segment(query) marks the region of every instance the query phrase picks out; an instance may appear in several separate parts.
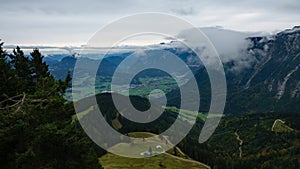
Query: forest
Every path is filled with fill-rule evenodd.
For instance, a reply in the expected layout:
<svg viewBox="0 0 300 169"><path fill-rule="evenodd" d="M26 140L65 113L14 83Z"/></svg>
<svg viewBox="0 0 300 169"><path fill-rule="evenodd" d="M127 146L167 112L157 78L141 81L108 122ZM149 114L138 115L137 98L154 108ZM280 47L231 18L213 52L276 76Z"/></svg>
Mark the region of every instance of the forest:
<svg viewBox="0 0 300 169"><path fill-rule="evenodd" d="M0 162L1 168L7 169L20 168L28 169L47 168L59 169L74 168L84 168L89 169L102 168L98 161L98 157L105 153L102 149L98 148L85 134L81 128L71 123L71 117L75 112L72 103L65 100L63 94L70 85L71 78L70 74L63 80L56 80L49 72L47 64L43 61L43 57L38 49L33 49L29 56L25 56L23 51L17 46L12 53L7 53L3 48L3 41L0 44L0 87Z"/></svg>

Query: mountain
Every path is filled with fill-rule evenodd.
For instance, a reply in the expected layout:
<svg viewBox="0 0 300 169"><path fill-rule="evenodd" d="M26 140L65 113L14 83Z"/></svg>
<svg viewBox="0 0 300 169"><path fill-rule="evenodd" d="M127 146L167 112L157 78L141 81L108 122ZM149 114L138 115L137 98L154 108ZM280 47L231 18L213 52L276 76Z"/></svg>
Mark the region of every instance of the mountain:
<svg viewBox="0 0 300 169"><path fill-rule="evenodd" d="M253 46L249 48L250 52L257 57L260 61L255 64L255 69L252 73L250 77L245 85L245 88L249 88L253 84L260 83L264 83L267 85L270 92L274 91L276 94L276 99L280 100L284 96L291 98L299 98L300 76L300 71L298 71L300 64L300 31L299 27L295 27L291 30L287 30L277 34L269 39L265 37L255 37L249 39L253 42Z"/></svg>
<svg viewBox="0 0 300 169"><path fill-rule="evenodd" d="M131 59L127 64L122 66L122 72L125 73L129 71L127 69L134 65L145 65L152 64L156 62L161 64L163 60L167 60L168 58L164 59L152 56L168 55L169 58L173 54L177 55L181 59L186 63L193 72L195 72L202 66L200 61L195 56L193 52L177 49L171 48L165 48L167 49L159 50L155 49L151 50L145 50L144 54L138 53L129 52L123 53L109 54L102 59L97 75L102 76L112 76L114 72L119 65L126 57L132 55L140 58L136 60ZM92 66L97 66L96 64L99 60L96 56L90 57L92 56L85 54L80 55L82 56L76 57L67 55L60 59L57 55L49 56L45 57L44 61L45 60L49 66L51 73L58 79L63 79L69 70L72 73L76 62L79 57L87 66L85 68L81 68L88 72L88 68ZM146 70L138 77L143 77L148 76L153 77L166 76L165 72L158 70ZM186 72L182 72L183 74Z"/></svg>
<svg viewBox="0 0 300 169"><path fill-rule="evenodd" d="M298 122L300 119L299 113L248 113L240 115L230 116L223 117L217 129L207 142L199 144L198 139L200 133L205 119L198 118L192 129L189 133L175 148L176 149L181 149L184 153L173 152L175 156L181 154L187 157L202 162L214 168L230 169L231 168L242 168L246 169L259 168L267 169L276 168L299 168L300 146L299 138L300 130L300 126ZM167 108L163 114L153 122L144 124L132 122L120 115L127 108L118 111L113 104L112 97L113 94L105 93L96 96L98 105L105 119L109 125L119 132L130 135L135 133L141 137L149 137L144 135L148 132L159 134L171 125L177 117L176 108ZM90 107L89 97L76 103L83 105L81 114L74 115L74 119L73 123L78 123L77 118L84 120L95 112ZM100 158L102 166L111 166L112 159L126 161L127 167L133 165L129 158L121 157L108 153ZM165 157L167 161L161 159L165 154L156 156L145 161L145 159L137 160L134 168L151 161L156 168L160 160L163 165L169 165L169 158ZM149 100L136 96L130 96L132 104L139 110L145 110L149 108ZM115 142L110 141L106 145L116 148L131 145L131 153L141 143L135 142L133 147L130 140L114 140ZM110 133L106 131L99 130L99 135L103 134L102 140ZM123 163L115 162L113 168L117 168ZM89 121L92 125L96 125L97 121ZM120 97L125 100L125 96L114 94ZM174 149L168 152L166 153L172 153ZM183 159L178 159L178 163ZM183 164L190 165L193 163Z"/></svg>
<svg viewBox="0 0 300 169"><path fill-rule="evenodd" d="M300 30L297 26L292 29L284 31L272 36L261 36L247 37L248 45L238 58L233 58L224 63L224 67L227 81L227 89L228 89L225 113L230 114L238 114L252 111L257 112L300 112L300 105L298 104L300 101L300 72L299 68L300 64L300 50L299 46L300 42ZM200 93L203 93L202 111L208 111L210 96L210 82L205 68L201 69L195 76L200 87ZM178 96L179 91L175 91L169 92L168 97L173 100L173 105L179 106L180 99ZM239 64L243 61L247 61L247 65L241 68Z"/></svg>
<svg viewBox="0 0 300 169"><path fill-rule="evenodd" d="M225 109L225 113L230 114L238 114L251 111L260 112L272 112L277 111L300 112L300 107L299 103L300 95L300 73L299 69L300 63L300 51L299 47L300 41L300 30L298 25L292 29L286 30L273 35L257 36L263 33L249 33L227 30L218 27L212 28L201 28L216 48L224 65L227 83L227 100ZM158 50L162 50L178 56L183 61L184 61L193 72L200 87L201 97L201 104L200 111L208 111L210 104L210 83L206 71L201 62L192 51L174 41L167 44L163 43L156 46L159 49L150 49L140 53L135 53L134 55L140 58L139 61L129 62L126 66L122 68L122 76L126 76L127 68L150 63L162 62L162 59L158 60L157 57L152 57L152 55L158 56L163 54ZM101 76L105 76L110 79L116 69L123 60L128 56L133 55L132 51L125 53L118 53L109 55L103 59L99 69L97 75ZM50 67L51 72L57 78L61 79L65 77L68 71L72 72L77 58L73 57L65 57L58 62L56 55L54 61L47 57ZM170 76L164 72L156 70L148 70L139 74L132 82L136 84L141 84L140 77L165 77ZM170 105L179 107L180 103L179 92L178 88L174 88L174 90L167 94ZM96 65L94 54L93 59L83 56L80 59L84 59L87 65ZM179 34L178 37L183 38L190 35L188 30ZM89 66L88 66L83 71L88 71Z"/></svg>
<svg viewBox="0 0 300 169"><path fill-rule="evenodd" d="M94 107L98 106L106 120L108 124L116 130L124 134L131 132L137 132L141 131L146 132L157 133L157 134L162 132L169 128L174 122L177 119L178 113L177 109L166 108L160 116L156 119L148 123L138 123L130 120L123 116L124 114L129 115L134 114L128 106L123 104L123 106L116 108L112 99L112 95L118 98L120 106L123 101L128 97L115 93L104 93L96 95L97 105L94 105L93 98L89 97L83 99L76 102L75 104L82 106L77 106L77 110L79 114L77 114L77 118L86 118L94 113L98 113ZM145 98L137 96L129 96L131 103L137 110L143 111L150 110L146 113L147 118L154 118L151 116L155 116L155 112L160 112L162 109L160 105L150 104L149 100ZM178 124L181 126L185 126L186 121L188 117L188 114L187 117L180 117ZM89 121L89 123L100 123L95 118L95 121ZM97 131L103 134L107 134L107 131ZM203 124L201 120L198 124ZM112 144L111 142L107 144ZM82 119L83 121L86 119Z"/></svg>
<svg viewBox="0 0 300 169"><path fill-rule="evenodd" d="M48 65L49 63L49 68L51 73L53 74L55 78L60 79L64 79L69 70L72 74L74 69L77 59L79 59L73 56L67 55L68 56L64 56L60 61L54 59L53 60L51 56L45 57L45 60ZM98 74L104 76L112 76L113 73L117 66L124 58L124 57L121 53L120 55L110 56L106 58L103 59L100 66L101 68ZM84 61L87 66L80 71L89 72L89 68L92 66L97 66L96 63L95 59L92 59L88 57L81 57L80 59L84 60Z"/></svg>
<svg viewBox="0 0 300 169"><path fill-rule="evenodd" d="M299 168L300 164L300 144L299 140L300 128L299 122L300 118L299 113L265 113L245 114L233 116L227 116L223 117L217 129L208 141L202 144L198 144L198 136L201 130L201 125L197 124L195 126L190 133L178 146L181 150L194 159L205 163L214 168L230 169L232 168L241 169L239 168L248 169L258 168L265 169L272 169L276 168L281 169L285 168L294 169Z"/></svg>
<svg viewBox="0 0 300 169"><path fill-rule="evenodd" d="M246 69L243 77L238 77L239 81L235 85L241 93L234 94L230 97L235 98L229 103L239 102L239 104L245 105L245 108L249 110L264 111L264 112L277 111L281 112L285 111L290 112L300 112L300 105L298 104L300 100L300 72L299 68L300 64L300 31L299 27L294 27L293 29L284 31L270 37L253 37L249 38L252 44L248 49L249 54L255 57L256 59L251 68ZM247 97L247 100L239 100L243 94Z"/></svg>

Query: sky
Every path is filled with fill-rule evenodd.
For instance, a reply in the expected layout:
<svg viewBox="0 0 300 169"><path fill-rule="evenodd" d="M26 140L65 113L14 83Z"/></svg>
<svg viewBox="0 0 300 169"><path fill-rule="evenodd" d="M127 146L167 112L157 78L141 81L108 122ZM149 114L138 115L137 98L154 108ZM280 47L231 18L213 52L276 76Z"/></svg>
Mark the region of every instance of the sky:
<svg viewBox="0 0 300 169"><path fill-rule="evenodd" d="M146 12L156 12L170 14L184 19L198 27L222 26L223 28L241 31L255 32L260 31L269 32L273 32L290 28L296 25L300 25L300 0L253 0L249 1L237 0L214 0L153 0L149 1L145 0L86 0L82 1L72 0L53 0L49 1L37 0L0 0L0 13L1 17L0 26L0 38L8 45L17 45L56 46L79 46L85 44L95 33L106 25L119 18L134 14Z"/></svg>

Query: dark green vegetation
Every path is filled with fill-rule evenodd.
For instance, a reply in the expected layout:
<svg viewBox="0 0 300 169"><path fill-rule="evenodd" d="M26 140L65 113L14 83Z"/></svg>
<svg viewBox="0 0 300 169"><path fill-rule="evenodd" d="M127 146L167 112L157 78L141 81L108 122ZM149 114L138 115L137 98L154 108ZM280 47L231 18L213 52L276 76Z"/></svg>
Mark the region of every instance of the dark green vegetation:
<svg viewBox="0 0 300 169"><path fill-rule="evenodd" d="M105 93L103 94L99 94L96 96L99 108L100 108L101 112L105 118L108 123L109 124L121 133L126 134L130 132L137 132L141 131L155 133L160 133L169 128L177 118L177 112L170 110L165 110L163 114L157 119L149 123L136 123L127 119L121 115L115 107L110 93ZM130 99L135 108L142 111L148 110L150 108L150 104L148 100L144 98L137 96L130 96ZM89 105L89 98L85 98L85 99L78 101L78 104L85 105L80 112L83 112L82 120L93 113L95 113L94 109L95 105ZM120 98L124 99L127 97L118 94L114 94ZM120 111L126 111L126 107L125 107ZM120 127L118 127L113 123L118 123ZM184 125L184 121L182 121L182 125ZM103 134L108 134L103 131ZM86 110L91 110L87 112Z"/></svg>
<svg viewBox="0 0 300 169"><path fill-rule="evenodd" d="M300 123L299 125L300 115L295 113L258 113L256 114L249 114L231 117L224 117L212 137L205 144L198 144L198 137L201 127L199 123L194 127L189 136L184 139L178 146L188 155L194 159L205 163L209 165L213 168L244 168L242 169L264 168L275 169L284 168L295 169L300 167ZM272 131L272 127L276 119L282 119L290 130L285 132L279 131ZM240 146L240 140L238 140L235 133L237 133L242 141L242 145ZM239 146L242 152L242 157L240 157L240 153Z"/></svg>
<svg viewBox="0 0 300 169"><path fill-rule="evenodd" d="M70 84L70 75L66 76L65 80L55 80L48 70L48 66L42 60L43 58L38 50L34 49L30 57L26 57L19 47L14 50L12 54L8 54L2 49L3 42L0 45L0 87L0 168L7 169L12 169L19 168L30 169L45 168L49 169L84 168L101 168L98 162L98 157L105 152L94 145L80 128L75 123L71 124L71 117L74 113L73 105L65 100L62 95Z"/></svg>
<svg viewBox="0 0 300 169"><path fill-rule="evenodd" d="M272 131L280 133L290 132L294 132L294 129L290 128L289 126L285 124L285 122L280 119L276 119L278 120L275 120L272 127Z"/></svg>
<svg viewBox="0 0 300 169"><path fill-rule="evenodd" d="M257 113L253 114L247 114L236 116L225 116L214 134L208 141L202 144L198 144L198 137L203 125L203 115L199 115L197 122L189 134L178 146L183 152L193 159L204 163L214 168L222 168L226 169L235 168L267 168L271 169L276 168L298 168L300 163L300 140L300 124L299 126L300 115L296 113ZM109 124L121 133L126 134L130 132L146 131L158 134L171 125L177 117L177 108L167 107L165 111L160 118L148 124L140 124L132 122L119 115L113 105L110 94L102 94L97 96L99 105ZM141 97L134 96L132 103L140 109L147 109L149 103ZM274 122L279 119L285 121L285 126L280 126L290 130L284 132L276 130L272 132L272 127ZM121 158L124 163L134 166L131 159ZM119 158L112 155L108 155L102 158L107 162L107 160ZM116 120L122 127L117 127L113 124ZM242 145L240 147L240 140L237 139L236 132L242 141ZM110 165L115 168L114 163ZM188 116L183 119L188 119ZM116 163L117 167L120 164Z"/></svg>
<svg viewBox="0 0 300 169"><path fill-rule="evenodd" d="M241 55L241 61L245 62L249 65L237 70L234 67L239 64L239 60L227 62L224 66L227 81L228 91L225 113L234 115L249 112L300 112L300 85L299 81L300 73L300 50L299 46L300 42L300 31L297 27L288 31L284 31L270 37L248 37L249 45ZM160 72L148 71L149 76L141 74L132 81L132 85L131 94L143 96L149 94L150 89L159 88L167 92L169 106L173 106L180 107L180 97L179 90L173 80L169 77L164 75ZM200 112L207 112L210 105L210 82L206 71L202 64L192 51L182 50L179 48L162 49L176 55L190 67L194 73L200 87L201 103ZM132 53L128 52L106 56L102 61L97 75L96 92L100 92L104 90L110 90L109 85L112 74L121 61ZM68 70L72 71L77 58L71 57L65 57L59 62L51 62L50 66L55 77L62 79L66 76ZM87 64L93 65L95 60L84 58ZM191 58L194 61L190 63ZM197 65L195 68L191 65Z"/></svg>
<svg viewBox="0 0 300 169"><path fill-rule="evenodd" d="M299 88L300 72L299 68L300 64L300 50L299 46L300 42L300 31L295 27L295 31L289 32L283 32L279 33L269 40L265 37L248 38L252 41L252 46L250 46L248 50L255 56L258 62L254 63L252 68L248 69L240 79L241 83L235 86L241 86L244 88L231 88L231 99L228 104L227 109L229 112L242 111L249 110L247 111L266 112L300 112L300 92Z"/></svg>
<svg viewBox="0 0 300 169"><path fill-rule="evenodd" d="M300 112L300 50L299 46L300 42L300 30L296 27L291 31L284 31L270 37L252 37L248 38L250 44L241 59L252 60L248 62L250 66L240 70L234 70L234 66L238 64L233 61L225 64L224 66L227 82L227 98L225 110L225 113L233 115L242 114L246 112L254 112L258 113L265 112ZM195 76L200 87L201 103L200 112L207 112L210 105L210 82L206 70L203 68L197 72ZM180 97L178 89L168 93L168 97L172 106L180 107Z"/></svg>
<svg viewBox="0 0 300 169"><path fill-rule="evenodd" d="M104 57L100 54L81 54L80 59L84 64L89 66L81 67L77 67L77 71L81 73L79 74L85 77L80 79L77 90L86 90L87 84L89 84L91 79L88 78L90 73L90 67L99 67L96 75L95 90L96 93L100 93L104 91L110 91L111 87L110 86L114 72L123 60L133 54L133 52L127 52L123 53L122 52L114 54L108 54L101 60L101 64L99 58ZM154 69L147 69L141 72L140 72L132 79L130 87L130 95L138 95L143 97L147 96L151 91L155 89L159 89L165 92L165 93L169 93L170 91L178 88L176 81L168 74L160 70ZM66 75L69 70L72 74L74 70L75 64L78 58L71 56L66 56L62 58L60 55L47 56L45 60L49 65L51 72L55 78L59 79L63 79ZM202 65L198 63L199 59L193 55L195 53L185 52L179 52L175 49L167 49L163 50L175 54L185 62L194 73L197 72ZM149 57L140 63L130 63L133 64L141 64L143 65L149 62L155 62L155 57ZM123 85L119 85L114 92L125 94L122 90ZM123 71L123 77L127 76L126 71L127 68L125 66L121 66ZM158 56L161 50L150 50L144 52L156 52ZM71 93L67 90L66 96L70 98ZM194 57L193 61L190 57Z"/></svg>
<svg viewBox="0 0 300 169"><path fill-rule="evenodd" d="M132 81L132 83L130 86L130 95L138 95L144 97L148 96L151 91L155 89L159 89L167 93L172 90L177 88L177 84L175 80L167 74L162 72L152 70L148 70L138 74ZM110 56L102 60L99 70L97 74L95 85L95 93L101 93L105 91L110 91L111 89L110 85L111 83L113 73L117 66L124 58L124 54L120 56ZM66 75L69 70L72 74L77 59L72 56L67 56L58 61L54 62L49 60L49 58L45 59L49 65L51 70L51 74L53 74L56 79L63 79ZM84 71L87 78L82 78L78 85L77 90L82 91L87 90L87 84L91 79L88 78L89 76L88 70L82 68L82 75ZM94 66L96 67L95 60L87 58L82 58L87 65ZM122 90L122 86L117 86L117 90L113 91L123 94L126 94ZM71 98L71 91L67 91L65 95L67 98Z"/></svg>
<svg viewBox="0 0 300 169"><path fill-rule="evenodd" d="M51 73L55 74L56 79L51 75L39 51L35 49L30 56L25 56L21 49L17 47L13 53L9 54L3 51L1 43L0 56L0 139L0 168L101 168L98 159L107 167L141 168L144 163L149 167L165 168L164 167L174 168L181 163L173 158L164 160L165 155L147 159L127 159L108 154L93 143L84 133L77 119L85 120L95 112L95 108L99 106L108 123L119 132L123 134L134 132L149 132L157 134L161 133L170 127L177 118L180 105L180 95L172 78L156 71L150 71L150 77L143 74L138 75L132 82L131 94L144 96L148 94L151 89L160 88L167 92L168 104L163 114L157 119L147 124L135 123L125 118L115 109L110 93L98 94L96 97L99 105L92 105L86 104L77 117L71 103L66 101L63 96L70 84L71 78L67 71L72 71L77 58L73 57L65 57L60 61L51 61ZM299 121L300 103L299 74L300 70L299 49L300 31L296 30L279 33L270 39L265 37L256 37L248 38L252 45L248 48L246 57L254 58L250 66L237 73L231 69L236 63L232 62L225 65L226 76L228 85L228 94L225 115L216 131L208 141L202 144L198 144L198 138L205 119L215 117L205 117L210 105L210 83L205 69L200 66L194 71L198 83L200 87L201 101L200 112L196 123L188 136L177 145L186 155L181 154L178 149L172 149L170 153L187 159L191 158L209 165L213 168L241 168L246 169L261 168L266 169L281 168L298 169L300 164L300 131ZM120 56L111 56L105 59L97 75L97 82L96 91L109 90L109 84L113 71L122 60L131 53ZM151 106L147 99L137 96L130 96L132 104L139 110L147 110ZM179 118L182 126L190 122L191 112L184 109L185 114ZM179 54L182 60L187 59L190 53L176 53L177 49L167 49L176 54ZM115 142L107 142L108 147L116 147L119 140ZM185 167L192 168L191 163L187 164L183 163ZM130 140L124 140L124 145L128 144ZM94 60L86 58L93 65ZM113 93L125 98L126 96ZM86 99L78 101L84 103ZM107 135L111 133L101 131ZM122 111L126 110L125 106Z"/></svg>

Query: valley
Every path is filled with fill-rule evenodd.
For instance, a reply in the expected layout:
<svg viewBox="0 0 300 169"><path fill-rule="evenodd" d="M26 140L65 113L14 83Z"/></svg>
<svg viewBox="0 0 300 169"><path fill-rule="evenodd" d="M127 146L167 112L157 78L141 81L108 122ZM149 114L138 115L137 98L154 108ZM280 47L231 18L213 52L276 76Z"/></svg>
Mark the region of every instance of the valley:
<svg viewBox="0 0 300 169"><path fill-rule="evenodd" d="M289 168L293 168L297 165L299 157L300 144L299 140L300 128L298 121L300 120L299 114L295 113L251 113L235 116L224 116L216 131L206 143L202 144L198 144L198 135L203 125L204 115L199 114L197 122L187 137L177 145L180 149L187 157L178 151L176 154L185 158L191 158L194 160L199 161L208 165L212 168L216 167L229 168L254 168L257 164L261 164L267 168L271 168L275 166L280 167L289 166ZM128 121L120 116L111 114L106 119L115 129L126 134L128 131L137 133L129 134L130 136L144 137L155 136L152 134L144 134L148 132L159 134L157 129L162 128L169 122L171 122L176 118L182 119L183 121L187 121L189 111L185 111L187 116L185 117L178 117L177 113L179 109L172 107L166 107L165 111L160 118L149 125L141 125ZM138 146L139 143L134 143L132 148L131 142L127 142L112 147L116 150L127 150L128 153L133 152L137 155L149 149L149 147ZM126 159L108 153L99 159L108 164L116 164L108 161L111 159L121 158L126 161ZM101 105L110 105L109 100L109 94L102 94L98 97L101 101L99 105L101 110ZM156 164L160 162L153 162L163 157L159 155L154 157L152 162ZM101 113L116 112L115 110L107 109ZM137 96L133 104L142 103ZM159 144L154 140L152 148L155 152L155 147ZM146 162L142 160L137 160L136 166ZM135 162L125 162L134 168ZM116 120L120 124L118 128L114 123ZM159 145L165 146L160 141ZM118 146L125 147L127 148L121 148ZM280 122L285 120L285 123ZM80 115L79 117L85 117ZM117 167L112 165L111 167ZM138 151L133 151L135 149Z"/></svg>
<svg viewBox="0 0 300 169"><path fill-rule="evenodd" d="M178 56L192 72L200 92L200 105L198 110L181 109L181 94L180 87L185 87L185 92L196 92L188 86L192 83L191 76L187 76L187 72L173 72L169 74L160 70L150 69L137 73L128 86L120 83L112 91L111 84L114 73L122 61L134 53L129 50L117 52L104 57L93 81L90 75L91 67L97 65L99 54L50 54L45 58L37 48L27 56L19 46L11 53L7 53L0 42L1 77L0 114L0 162L4 168L75 168L106 168L110 169L121 168L197 168L228 169L236 168L251 169L256 168L263 169L300 168L300 87L300 56L300 26L271 35L262 36L214 28L203 29L210 35L215 33L233 36L240 43L247 43L237 52L228 52L237 56L226 56L226 52L217 43L215 48L219 51L224 67L227 84L226 103L224 113L218 112L208 115L211 105L211 83L206 69L194 52L174 41L157 45L145 52L160 55L159 51L171 53ZM204 143L199 144L199 137L206 121L222 118L221 120L211 137ZM135 65L168 61L150 57L145 57L138 62L122 67L120 79L128 76L128 69ZM150 123L136 122L128 118L135 115L128 103L141 112L148 112L142 116L152 120L156 112L163 112ZM80 67L78 73L82 78L75 83L72 79L77 59L85 60L86 65ZM174 134L186 136L179 142L175 142L176 138L168 135L157 136L170 128L176 121L179 125L171 130ZM104 146L100 147L94 143L89 134L84 132L89 128L102 141ZM84 93L95 89L95 99L91 96L92 92L80 98L73 98L72 93ZM117 156L113 152L145 158L135 159ZM127 103L117 108L111 96L119 97L118 103ZM115 131L121 135L112 140L107 139ZM160 105L160 99L166 96L166 105ZM110 130L94 127L108 124ZM101 124L96 117L100 115L104 117ZM192 98L188 103L198 105ZM149 98L149 94L155 98L153 103ZM183 130L191 126L188 134ZM124 87L129 87L129 93L125 92ZM160 92L151 92L156 89L161 90L164 94ZM175 81L172 76L178 77L179 81ZM198 49L205 53L205 47ZM89 84L95 84L91 90ZM221 97L223 92L217 93ZM124 102L129 98L130 102ZM108 148L108 152L103 147ZM127 113L128 117L123 116Z"/></svg>
<svg viewBox="0 0 300 169"><path fill-rule="evenodd" d="M202 145L198 144L197 138L205 120L213 117L207 117L208 109L210 105L209 101L211 92L209 79L205 68L200 66L194 72L199 88L201 95L201 105L198 115L196 124L188 136L177 146L186 154L193 159L207 164L213 168L255 168L260 164L261 168L285 167L296 168L299 162L299 124L297 124L299 108L299 100L297 87L299 79L299 71L297 66L299 62L299 47L297 47L300 32L297 30L292 32L284 31L271 37L249 37L250 45L243 57L255 58L253 62L249 63L251 66L242 68L238 73L232 71L232 66L235 66L234 60L225 64L228 91L227 102L224 114L217 130L207 142ZM118 131L126 132L133 131L149 132L158 134L165 129L159 129L158 125L167 127L166 122L172 123L177 117L184 122L192 123L191 118L192 112L188 110L182 110L183 114L178 116L180 109L180 96L178 87L174 80L169 76L163 75L158 72L152 72L151 76L139 75L133 80L128 94L147 98L152 89L160 89L165 92L168 99L168 104L164 107L165 111L157 121L153 122L150 126L131 123L118 114L114 115L106 116L106 120ZM109 87L111 76L104 76L98 75L96 89L97 93L104 93L108 91L122 94L122 85L119 91L110 91ZM189 54L184 53L177 53L184 58ZM178 50L170 49L164 49L175 53ZM79 114L78 118L85 117ZM181 85L187 85L188 81ZM104 105L112 105L106 102ZM114 109L109 112L116 112Z"/></svg>

